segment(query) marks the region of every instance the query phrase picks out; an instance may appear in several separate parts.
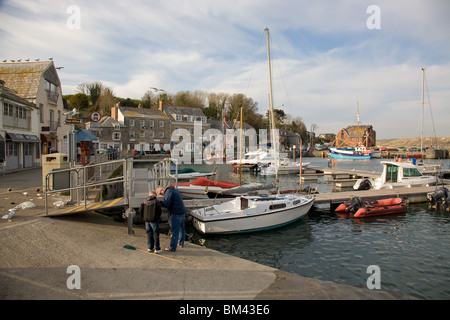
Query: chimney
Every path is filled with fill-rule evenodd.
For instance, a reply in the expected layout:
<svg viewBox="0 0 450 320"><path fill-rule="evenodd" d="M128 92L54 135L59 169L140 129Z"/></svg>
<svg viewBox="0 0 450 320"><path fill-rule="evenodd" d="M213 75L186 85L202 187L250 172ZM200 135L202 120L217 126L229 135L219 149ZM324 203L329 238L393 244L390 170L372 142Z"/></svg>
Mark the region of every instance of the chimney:
<svg viewBox="0 0 450 320"><path fill-rule="evenodd" d="M116 103L114 107L111 108L111 118L116 119L114 120L118 120L118 113L119 103Z"/></svg>
<svg viewBox="0 0 450 320"><path fill-rule="evenodd" d="M159 100L159 106L158 110L161 111L163 111L162 105L163 107L162 100Z"/></svg>

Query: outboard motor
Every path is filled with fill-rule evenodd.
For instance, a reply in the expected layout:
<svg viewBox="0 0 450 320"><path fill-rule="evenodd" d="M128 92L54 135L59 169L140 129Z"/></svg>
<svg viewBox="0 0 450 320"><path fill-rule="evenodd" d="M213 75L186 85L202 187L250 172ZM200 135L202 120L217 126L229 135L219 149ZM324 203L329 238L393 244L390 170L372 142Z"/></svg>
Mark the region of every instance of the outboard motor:
<svg viewBox="0 0 450 320"><path fill-rule="evenodd" d="M436 208L440 206L440 204L444 205L445 208L448 208L449 203L450 199L450 193L448 189L443 187L442 187L431 193L426 194L432 208Z"/></svg>
<svg viewBox="0 0 450 320"><path fill-rule="evenodd" d="M369 179L363 179L359 185L357 190L370 190L372 187L372 185Z"/></svg>
<svg viewBox="0 0 450 320"><path fill-rule="evenodd" d="M353 197L352 198L350 204L345 210L346 212L350 212L355 213L363 206L363 202L360 197L355 197L357 196Z"/></svg>

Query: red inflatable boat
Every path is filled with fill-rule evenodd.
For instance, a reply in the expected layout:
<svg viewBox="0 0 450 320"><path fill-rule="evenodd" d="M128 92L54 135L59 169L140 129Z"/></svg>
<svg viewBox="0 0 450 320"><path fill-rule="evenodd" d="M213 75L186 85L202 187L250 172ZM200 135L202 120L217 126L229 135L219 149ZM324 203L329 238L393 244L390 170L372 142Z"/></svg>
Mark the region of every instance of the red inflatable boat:
<svg viewBox="0 0 450 320"><path fill-rule="evenodd" d="M406 211L407 206L406 199L402 198L393 198L377 200L369 201L363 201L357 197L354 197L351 202L345 203L341 203L335 211L337 213L354 213L353 217L359 218L398 213L402 213Z"/></svg>

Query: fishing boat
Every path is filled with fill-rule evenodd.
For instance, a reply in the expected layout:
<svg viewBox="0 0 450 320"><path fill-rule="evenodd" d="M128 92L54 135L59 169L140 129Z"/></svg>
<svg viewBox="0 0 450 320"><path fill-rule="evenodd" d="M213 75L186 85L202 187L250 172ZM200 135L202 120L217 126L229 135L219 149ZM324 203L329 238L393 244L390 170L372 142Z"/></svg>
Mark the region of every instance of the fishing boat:
<svg viewBox="0 0 450 320"><path fill-rule="evenodd" d="M405 198L399 198L401 197L376 200L363 201L358 197L353 197L350 202L343 203L338 206L335 211L337 213L353 213L353 217L358 218L370 217L375 216L392 214L399 213L405 213L407 206Z"/></svg>
<svg viewBox="0 0 450 320"><path fill-rule="evenodd" d="M357 160L369 160L372 158L372 154L371 150L366 149L366 147L362 146L354 148L348 149L346 149L330 148L330 157L333 159Z"/></svg>
<svg viewBox="0 0 450 320"><path fill-rule="evenodd" d="M237 197L230 201L215 205L191 211L194 227L203 234L221 234L245 232L252 232L271 229L281 227L300 219L307 214L316 199L312 196L307 197L293 194L287 194L285 195L263 196L247 196Z"/></svg>
<svg viewBox="0 0 450 320"><path fill-rule="evenodd" d="M279 192L275 195L243 196L239 196L230 201L198 209L192 210L193 224L198 231L204 234L217 234L260 231L280 227L298 220L308 213L315 200L315 196L303 196L296 193L281 194ZM266 27L269 77L270 81L270 111L273 119L273 107L270 56L269 41L269 31ZM277 149L275 135L272 122L272 141L276 143L272 147L275 163L277 162ZM278 190L278 174L276 170L276 184Z"/></svg>
<svg viewBox="0 0 450 320"><path fill-rule="evenodd" d="M420 187L431 186L435 185L439 182L437 177L429 175L425 175L420 172L418 166L410 162L396 161L382 161L379 163L383 166L383 170L379 178L373 179L369 178L359 179L354 183L353 189L360 190L363 185L370 185L374 190L384 189Z"/></svg>

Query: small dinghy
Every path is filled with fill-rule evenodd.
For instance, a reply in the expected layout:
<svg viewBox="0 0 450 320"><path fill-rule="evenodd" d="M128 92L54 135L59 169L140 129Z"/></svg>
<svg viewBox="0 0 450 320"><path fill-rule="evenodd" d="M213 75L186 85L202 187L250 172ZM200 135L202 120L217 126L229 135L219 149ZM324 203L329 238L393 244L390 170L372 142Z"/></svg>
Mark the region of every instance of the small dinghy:
<svg viewBox="0 0 450 320"><path fill-rule="evenodd" d="M406 200L405 198L392 198L376 200L364 201L357 197L353 197L351 201L343 203L336 208L335 213L352 213L354 218L370 217L372 216L385 215L405 212L407 207Z"/></svg>

